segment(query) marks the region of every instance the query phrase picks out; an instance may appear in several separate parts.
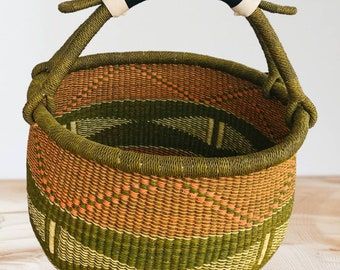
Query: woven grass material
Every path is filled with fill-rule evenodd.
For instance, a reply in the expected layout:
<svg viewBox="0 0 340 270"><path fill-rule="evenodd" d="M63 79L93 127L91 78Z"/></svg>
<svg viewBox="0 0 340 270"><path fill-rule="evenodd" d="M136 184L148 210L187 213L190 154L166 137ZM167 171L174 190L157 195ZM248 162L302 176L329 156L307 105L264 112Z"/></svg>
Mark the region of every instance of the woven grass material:
<svg viewBox="0 0 340 270"><path fill-rule="evenodd" d="M34 231L48 258L58 269L157 270L198 269L248 270L261 269L275 253L285 235L294 200L296 165L295 155L316 120L316 111L312 103L303 93L294 72L275 34L259 8L249 19L263 49L268 63L268 73L263 73L233 62L189 53L167 52L138 52L102 54L78 58L81 51L111 15L102 4L48 62L40 64L33 70L33 80L28 93L28 101L24 110L24 117L30 124L27 163L27 184L30 219ZM72 1L62 7L79 10L102 2L89 0L86 2ZM260 7L273 12L294 13L292 9L280 8L264 1Z"/></svg>

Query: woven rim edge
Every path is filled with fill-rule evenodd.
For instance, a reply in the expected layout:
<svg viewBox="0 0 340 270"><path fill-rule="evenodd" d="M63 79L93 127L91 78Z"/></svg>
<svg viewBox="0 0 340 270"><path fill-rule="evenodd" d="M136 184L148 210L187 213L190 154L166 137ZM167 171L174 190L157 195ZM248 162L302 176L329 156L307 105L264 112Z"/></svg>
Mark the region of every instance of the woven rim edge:
<svg viewBox="0 0 340 270"><path fill-rule="evenodd" d="M61 126L43 104L40 104L34 113L35 120L39 127L60 147L84 158L100 164L131 173L138 173L146 175L177 177L219 177L245 175L277 165L292 157L302 145L308 132L309 114L301 108L294 114L294 121L289 134L281 143L267 149L249 154L231 157L215 158L166 156L138 153L100 144L73 133ZM222 71L252 82L260 86L266 77L266 74L234 62L213 57L190 53L170 52L129 52L125 53L114 53L93 55L81 57L74 66L73 71L92 68L108 64L150 63L187 64L202 66ZM283 91L280 84L277 90Z"/></svg>

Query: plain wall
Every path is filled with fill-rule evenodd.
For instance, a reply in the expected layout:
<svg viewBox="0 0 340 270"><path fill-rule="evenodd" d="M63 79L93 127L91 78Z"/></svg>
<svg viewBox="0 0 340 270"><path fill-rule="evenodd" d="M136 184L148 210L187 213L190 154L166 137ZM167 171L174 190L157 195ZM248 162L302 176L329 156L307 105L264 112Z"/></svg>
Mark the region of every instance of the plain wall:
<svg viewBox="0 0 340 270"><path fill-rule="evenodd" d="M266 70L264 58L253 32L244 18L234 16L231 10L222 2L209 0L150 0L138 7L130 10L127 15L111 20L87 48L85 54L106 51L158 50L189 51L237 61L264 71ZM307 94L315 103L319 112L319 123L311 130L298 156L298 175L331 175L340 174L340 119L340 91L339 87L340 47L340 21L339 16L340 4L339 0L327 0L327 6L320 0L290 1L283 1L279 3L299 6L299 12L297 16L268 15L278 33L299 76L301 83ZM65 15L57 12L57 4L61 1L51 0L20 0L18 1L2 1L0 11L0 118L1 122L0 143L0 179L21 179L25 177L25 161L28 126L22 118L22 108L25 102L27 88L30 81L30 72L34 65L49 58L84 19L91 13L93 9Z"/></svg>

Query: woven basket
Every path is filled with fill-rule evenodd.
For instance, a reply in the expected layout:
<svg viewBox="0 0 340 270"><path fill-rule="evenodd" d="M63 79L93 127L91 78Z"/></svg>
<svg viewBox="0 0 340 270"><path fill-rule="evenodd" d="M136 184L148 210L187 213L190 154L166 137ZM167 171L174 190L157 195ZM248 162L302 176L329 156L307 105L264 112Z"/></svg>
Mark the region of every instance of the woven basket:
<svg viewBox="0 0 340 270"><path fill-rule="evenodd" d="M293 14L296 9L263 2L247 19L255 31L267 59L269 72L263 73L234 62L189 53L165 52L135 52L103 54L79 57L83 49L97 32L112 16L107 7L97 0L76 0L59 5L62 11L69 12L100 5L84 24L76 31L50 61L40 64L33 70L33 80L28 93L28 101L24 109L24 117L30 125L27 170L29 213L33 229L48 258L59 269L157 269L161 270L192 269L260 269L274 254L284 237L292 210L296 171L295 154L302 144L310 127L316 123L316 111L312 103L303 93L295 73L276 35L261 9L276 13Z"/></svg>

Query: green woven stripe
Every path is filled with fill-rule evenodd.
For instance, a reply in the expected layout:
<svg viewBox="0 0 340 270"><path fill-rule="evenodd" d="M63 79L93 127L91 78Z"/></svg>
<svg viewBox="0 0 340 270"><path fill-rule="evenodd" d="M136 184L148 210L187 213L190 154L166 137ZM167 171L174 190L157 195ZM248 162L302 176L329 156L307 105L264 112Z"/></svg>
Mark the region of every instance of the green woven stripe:
<svg viewBox="0 0 340 270"><path fill-rule="evenodd" d="M236 151L239 153L244 154L254 152L257 150L246 137L239 132L228 126L224 126L224 131L223 138L221 146L222 149L228 149Z"/></svg>
<svg viewBox="0 0 340 270"><path fill-rule="evenodd" d="M181 239L177 238L175 239L153 238L102 228L93 224L89 224L78 218L75 218L57 206L50 203L45 196L43 196L35 185L34 180L28 170L28 191L31 202L38 211L46 216L46 231L45 238L49 239L49 224L51 220L57 224L55 241L56 251L58 248L58 237L61 229L65 230L81 244L98 253L124 264L135 267L138 269L188 269L219 261L220 260L226 260L230 257L243 252L255 245L261 244L265 235L270 234L275 234L275 229L285 223L291 214L293 199L280 210L262 224L255 226L251 229L227 234L219 236L213 236L201 238ZM47 254L51 256L47 242L41 241ZM148 267L144 266L151 260L154 263ZM169 264L173 268L167 268ZM39 233L36 237L40 238Z"/></svg>
<svg viewBox="0 0 340 270"><path fill-rule="evenodd" d="M131 120L115 118L105 118L99 117L90 119L83 119L70 122L64 126L73 132L97 142L107 145L123 147L126 146L157 146L155 148L176 149L172 147L178 147L185 146L181 149L185 152L189 152L196 156L231 156L239 154L245 154L257 151L252 145L247 138L237 131L221 122L216 123L212 118L198 117L189 117L157 119L147 124L136 124ZM211 121L217 128L222 125L223 129L212 132L217 129L210 128ZM173 145L175 137L177 142L184 140L184 144L179 144ZM228 151L220 151L216 152L215 146ZM215 137L215 145L211 145L213 141L213 137ZM198 152L191 152L196 148ZM162 137L157 135L162 132ZM211 139L209 133L211 130ZM153 125L158 124L160 127ZM156 141L152 140L156 137ZM164 127L168 128L165 131Z"/></svg>
<svg viewBox="0 0 340 270"><path fill-rule="evenodd" d="M72 248L69 243L66 247L60 247L54 256L46 250L46 244L39 237L38 240L43 247L49 258L58 268L65 269L85 269L90 270L99 269L122 270L137 270L138 268L129 266L118 261L116 261L104 255L85 247L78 243ZM256 270L261 269L267 263L274 253L283 239L285 233L287 228L288 222L287 222L277 228L275 234L275 238L271 247L267 247L269 251L266 255L261 263L257 263L259 259L257 254L261 251L260 246L261 242L258 242L253 245L247 250L237 253L222 260L219 260L210 264L206 264L192 268L190 269L199 270ZM71 250L76 249L80 250L80 245L82 249L82 253L75 256L65 255L67 254L67 249ZM59 231L60 235L58 239L66 237L75 241L73 237L61 228ZM150 259L145 261L144 267L143 269L153 270L153 261ZM177 269L182 270L188 270L186 263L182 263L176 268L172 267L168 270L173 270ZM37 235L38 231L33 227L34 231ZM69 260L73 261L71 263L66 261L65 258ZM274 242L275 240L280 242Z"/></svg>
<svg viewBox="0 0 340 270"><path fill-rule="evenodd" d="M172 148L179 149L199 155L207 157L213 157L234 156L238 155L238 152L230 150L215 149L215 148L188 134L174 129L150 123L136 123L122 126L118 128L107 129L88 138L91 140L110 146L128 146L132 145L145 146L159 146L167 148Z"/></svg>
<svg viewBox="0 0 340 270"><path fill-rule="evenodd" d="M109 103L97 104L79 109L61 116L57 119L60 124L67 125L72 122L90 118L108 118L123 119L137 123L137 126L126 126L121 128L129 129L129 132L122 130L118 127L115 134L125 138L127 135L132 137L132 139L137 139L136 134L132 134L133 130L137 130L138 134L144 130L143 126L147 126L152 121L155 123L162 121L169 121L169 119L187 119L191 116L213 119L215 123L223 122L224 123L247 139L254 149L261 150L271 147L275 144L260 132L256 128L250 124L232 114L225 111L199 104L179 101L137 101L118 101ZM147 132L148 136L153 135L157 137L164 131L164 126L153 126L153 132ZM213 145L216 145L217 138L216 123L214 131ZM119 144L119 142L113 143L107 142L107 144L113 146ZM97 137L92 137L93 140L98 141ZM145 143L141 142L141 145L146 145ZM97 136L101 138L102 134ZM145 136L139 135L145 139ZM155 145L153 142L151 145ZM174 129L170 127L169 129Z"/></svg>

